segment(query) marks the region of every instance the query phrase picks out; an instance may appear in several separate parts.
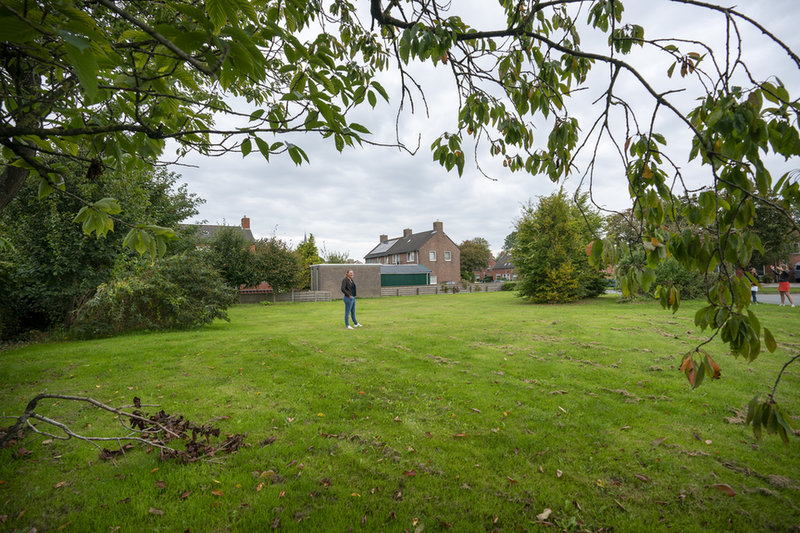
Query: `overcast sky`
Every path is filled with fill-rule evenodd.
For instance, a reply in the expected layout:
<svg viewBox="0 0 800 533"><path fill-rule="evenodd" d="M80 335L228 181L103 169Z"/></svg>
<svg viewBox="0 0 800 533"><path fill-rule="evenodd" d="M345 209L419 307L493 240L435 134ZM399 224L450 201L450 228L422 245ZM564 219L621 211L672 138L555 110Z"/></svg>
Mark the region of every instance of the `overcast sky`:
<svg viewBox="0 0 800 533"><path fill-rule="evenodd" d="M482 236L498 254L524 202L557 191L562 185L571 193L578 187L580 175L554 185L547 177L507 172L498 164L479 156L483 167L496 181L489 180L477 171L466 148L467 162L462 178L433 162L429 146L442 131L456 129L456 95L448 69L415 64L411 69L423 84L431 117L421 112L418 98L416 115L401 114L400 137L405 144L415 146L420 136L420 148L415 157L395 149L367 146L338 153L331 143L309 135L293 140L307 152L311 162L297 168L288 157L273 157L267 164L256 151L245 158L233 153L214 159L193 155L182 161L195 167L176 167L191 192L206 200L195 222L238 224L245 214L256 238L274 235L296 246L306 234L313 234L320 252L339 252L359 261L377 244L379 235L400 236L406 227L416 232L430 230L434 221L442 221L445 233L456 243ZM674 4L664 0L628 0L623 21L644 25L646 38L681 35L721 46L725 37L724 17L693 7ZM747 0L736 8L756 19L797 52L800 48L797 22L800 18L800 0ZM785 53L746 28L745 50L756 80L777 73L795 98L800 94L800 79ZM600 149L600 164L593 177L594 199L605 208L623 209L631 205L619 159L609 145ZM349 117L371 129L377 142L393 143L399 86L396 73L389 73L381 79L393 101ZM667 62L656 62L650 54L638 53L627 61L635 62L644 74L655 76L657 91L682 87L680 77L666 78ZM500 25L491 26L485 0L469 2L462 0L456 6L482 5L459 13L468 24L480 29L497 29ZM570 109L577 110L584 132L588 131L597 113L590 114L589 103L601 95L605 85L598 81ZM695 176L700 185L704 176L686 163L688 134L680 133L672 146L682 152L675 159L690 180ZM631 96L639 90L631 77L620 77L616 90L633 90L628 94L643 112L653 103L646 98ZM655 128L668 136L681 125L662 112ZM800 166L798 160L787 162L775 161L773 177ZM675 102L688 109L698 94L675 94ZM607 67L596 66L597 76L607 76ZM543 124L537 130L544 139L549 125Z"/></svg>

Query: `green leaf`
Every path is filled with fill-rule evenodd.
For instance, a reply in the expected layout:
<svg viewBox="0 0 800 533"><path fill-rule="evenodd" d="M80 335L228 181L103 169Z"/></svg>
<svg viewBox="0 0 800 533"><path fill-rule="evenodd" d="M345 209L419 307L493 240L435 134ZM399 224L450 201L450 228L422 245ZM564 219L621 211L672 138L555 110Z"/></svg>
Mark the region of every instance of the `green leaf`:
<svg viewBox="0 0 800 533"><path fill-rule="evenodd" d="M112 215L121 213L122 211L117 200L113 198L108 197L100 200L94 203L93 206L97 209L104 212Z"/></svg>
<svg viewBox="0 0 800 533"><path fill-rule="evenodd" d="M376 81L372 81L371 84L380 94L386 102L389 102L389 97L386 91L380 83Z"/></svg>
<svg viewBox="0 0 800 533"><path fill-rule="evenodd" d="M270 152L270 148L267 142L260 138L256 136L254 138L259 150L267 161L269 160Z"/></svg>
<svg viewBox="0 0 800 533"><path fill-rule="evenodd" d="M773 335L769 329L765 327L763 331L764 331L764 341L767 349L770 353L774 353L777 348L777 344L775 340Z"/></svg>
<svg viewBox="0 0 800 533"><path fill-rule="evenodd" d="M214 26L215 32L216 34L226 24L227 20L224 3L229 0L205 0L205 8L209 18Z"/></svg>
<svg viewBox="0 0 800 533"><path fill-rule="evenodd" d="M0 26L3 30L3 40L9 42L23 44L35 38L37 34L36 29L26 22L15 16L7 17L0 17Z"/></svg>
<svg viewBox="0 0 800 533"><path fill-rule="evenodd" d="M75 71L82 89L88 101L93 104L98 92L98 83L97 79L98 69L97 62L94 54L91 49L89 41L81 37L71 35L68 39L65 35L66 47L66 53L68 61Z"/></svg>
<svg viewBox="0 0 800 533"><path fill-rule="evenodd" d="M42 178L39 182L38 193L38 199L40 200L51 194L54 190L48 181L48 180Z"/></svg>
<svg viewBox="0 0 800 533"><path fill-rule="evenodd" d="M244 158L246 156L251 152L252 148L251 138L246 138L241 144L241 151Z"/></svg>

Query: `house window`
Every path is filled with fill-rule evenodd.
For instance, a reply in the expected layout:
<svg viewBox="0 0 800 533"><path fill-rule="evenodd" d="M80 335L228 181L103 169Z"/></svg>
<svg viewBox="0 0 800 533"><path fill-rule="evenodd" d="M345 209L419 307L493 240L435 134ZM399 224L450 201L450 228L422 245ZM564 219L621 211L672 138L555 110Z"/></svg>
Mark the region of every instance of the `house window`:
<svg viewBox="0 0 800 533"><path fill-rule="evenodd" d="M449 251L445 251L444 253L444 257L445 261L451 261L451 252Z"/></svg>
<svg viewBox="0 0 800 533"><path fill-rule="evenodd" d="M411 263L415 261L415 252L412 251L407 253L407 262Z"/></svg>
<svg viewBox="0 0 800 533"><path fill-rule="evenodd" d="M399 264L399 255L397 254L393 254L391 260L392 264Z"/></svg>
<svg viewBox="0 0 800 533"><path fill-rule="evenodd" d="M436 255L436 251L430 251L429 254L429 259L431 262L435 262L437 260Z"/></svg>

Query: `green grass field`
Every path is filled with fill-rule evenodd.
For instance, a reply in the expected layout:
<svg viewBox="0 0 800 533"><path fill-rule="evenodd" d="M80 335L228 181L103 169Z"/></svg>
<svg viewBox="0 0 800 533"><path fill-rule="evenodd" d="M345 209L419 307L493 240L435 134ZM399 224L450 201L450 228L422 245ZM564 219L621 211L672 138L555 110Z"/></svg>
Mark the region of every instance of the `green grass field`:
<svg viewBox="0 0 800 533"><path fill-rule="evenodd" d="M238 306L230 310L231 319L197 331L131 335L110 339L39 344L0 352L0 411L7 416L21 413L30 398L41 392L89 396L115 407L132 403L133 396L198 422L212 421L226 433L246 432L249 446L207 462L184 465L165 461L139 447L112 461L101 460L94 445L74 439L64 442L30 434L21 445L32 453L14 459L11 449L0 450L0 531L264 531L493 531L745 531L788 530L800 527L800 443L795 436L788 447L772 434L759 442L739 420L752 396L769 392L782 365L800 350L800 310L760 305L757 314L780 342L777 353L763 353L753 364L732 358L716 340L709 349L722 368L722 379L692 391L678 368L682 355L703 339L692 320L699 303L686 302L675 316L652 303L618 304L613 297L563 306L531 306L504 292L358 300L358 316L365 328L344 330L342 302ZM123 435L114 417L85 404L45 400L38 411L86 435ZM776 397L791 413L800 413L800 366L786 372Z"/></svg>

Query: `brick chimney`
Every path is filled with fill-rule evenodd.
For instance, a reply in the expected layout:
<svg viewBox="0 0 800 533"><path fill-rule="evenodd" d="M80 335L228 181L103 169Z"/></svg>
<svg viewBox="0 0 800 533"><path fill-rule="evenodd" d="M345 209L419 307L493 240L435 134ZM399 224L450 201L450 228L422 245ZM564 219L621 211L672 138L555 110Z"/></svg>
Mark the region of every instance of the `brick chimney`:
<svg viewBox="0 0 800 533"><path fill-rule="evenodd" d="M388 235L387 235L383 234L385 235L380 235L379 238L380 243L384 243L388 242Z"/></svg>
<svg viewBox="0 0 800 533"><path fill-rule="evenodd" d="M433 229L435 232L439 232L443 233L443 223L439 221L435 221L433 224Z"/></svg>
<svg viewBox="0 0 800 533"><path fill-rule="evenodd" d="M241 220L241 227L244 229L250 229L250 219L245 214Z"/></svg>
<svg viewBox="0 0 800 533"><path fill-rule="evenodd" d="M409 228L407 228L403 230L403 236L404 238L409 237L412 235L412 230Z"/></svg>

